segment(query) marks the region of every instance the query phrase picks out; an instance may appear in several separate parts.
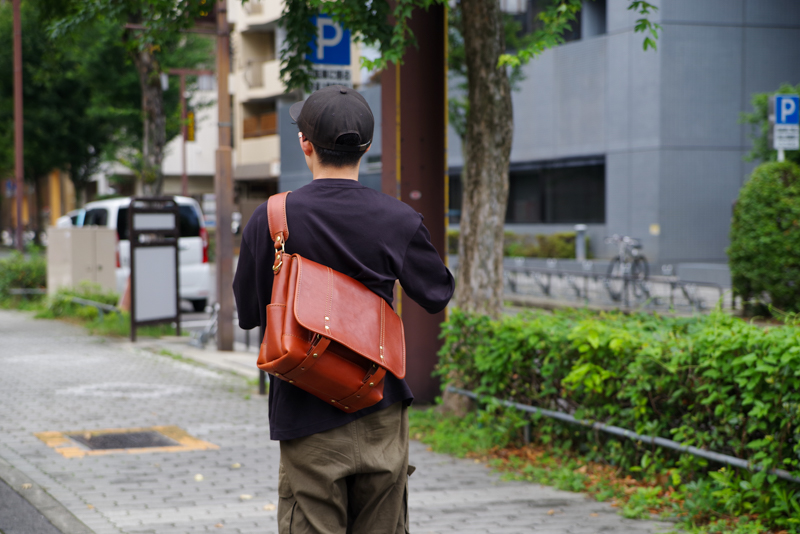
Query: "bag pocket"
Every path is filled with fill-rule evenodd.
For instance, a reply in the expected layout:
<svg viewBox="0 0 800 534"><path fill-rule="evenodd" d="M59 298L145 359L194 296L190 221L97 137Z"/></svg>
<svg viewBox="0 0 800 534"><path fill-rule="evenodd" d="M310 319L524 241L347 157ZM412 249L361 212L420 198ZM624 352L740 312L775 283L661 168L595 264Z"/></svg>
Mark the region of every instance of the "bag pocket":
<svg viewBox="0 0 800 534"><path fill-rule="evenodd" d="M287 307L283 304L271 304L267 306L266 315L267 322L265 339L266 347L266 358L268 363L278 359L283 353L282 340L280 334L282 330Z"/></svg>

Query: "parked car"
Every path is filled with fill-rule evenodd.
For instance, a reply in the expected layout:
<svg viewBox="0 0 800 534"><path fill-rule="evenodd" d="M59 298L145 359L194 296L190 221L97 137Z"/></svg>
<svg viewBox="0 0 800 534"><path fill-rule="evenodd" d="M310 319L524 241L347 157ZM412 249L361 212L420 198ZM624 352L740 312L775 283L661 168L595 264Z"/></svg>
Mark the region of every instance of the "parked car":
<svg viewBox="0 0 800 534"><path fill-rule="evenodd" d="M180 229L179 248L179 294L181 298L190 301L195 311L203 311L207 305L210 285L210 271L208 261L208 253L209 241L202 212L198 203L193 198L174 196L179 206L180 217L179 222ZM102 226L118 231L116 282L118 292L122 293L125 289L130 272L130 247L128 225L128 213L131 197L123 197L87 203L84 208L85 212L80 226Z"/></svg>

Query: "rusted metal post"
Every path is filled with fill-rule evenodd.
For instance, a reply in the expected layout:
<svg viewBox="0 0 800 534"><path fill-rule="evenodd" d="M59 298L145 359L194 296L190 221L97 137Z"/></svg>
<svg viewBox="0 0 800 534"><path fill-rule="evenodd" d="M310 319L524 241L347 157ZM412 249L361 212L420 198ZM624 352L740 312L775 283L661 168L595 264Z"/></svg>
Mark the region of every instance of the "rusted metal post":
<svg viewBox="0 0 800 534"><path fill-rule="evenodd" d="M18 250L24 251L22 224L22 219L24 184L23 122L22 49L22 41L21 36L22 32L20 8L21 0L13 0L13 15L14 37L13 46L14 57L13 61L14 79L14 118L16 201L16 220L15 239Z"/></svg>
<svg viewBox="0 0 800 534"><path fill-rule="evenodd" d="M187 132L187 127L186 123L187 117L186 94L186 74L182 71L180 74L180 94L181 116L182 148L182 179L181 177L182 193L183 196L188 196L187 156L186 154Z"/></svg>
<svg viewBox="0 0 800 534"><path fill-rule="evenodd" d="M231 115L228 85L229 69L229 42L230 36L227 15L226 0L219 0L217 4L217 69L219 145L216 155L215 195L216 201L216 262L217 298L219 305L217 340L218 350L229 351L233 350L234 331L233 326L233 295L232 291L233 271L233 239L231 228L233 197L231 139Z"/></svg>
<svg viewBox="0 0 800 534"><path fill-rule="evenodd" d="M182 147L182 169L181 188L183 196L188 196L188 183L187 164L186 145L188 136L187 125L186 80L186 75L193 75L197 76L213 74L213 71L204 69L170 69L168 74L180 76L180 95L181 117Z"/></svg>
<svg viewBox="0 0 800 534"><path fill-rule="evenodd" d="M431 6L425 13L419 9L409 23L419 45L406 50L403 66L390 65L382 74L382 190L408 204L425 217L425 224L431 234L432 242L444 260L446 256L445 216L447 183L445 177L446 159L446 20L444 5ZM439 382L430 375L437 362L437 353L441 345L439 324L445 320L445 312L431 316L421 307L398 292L397 306L404 322L408 358L406 379L418 401L431 402L440 393Z"/></svg>

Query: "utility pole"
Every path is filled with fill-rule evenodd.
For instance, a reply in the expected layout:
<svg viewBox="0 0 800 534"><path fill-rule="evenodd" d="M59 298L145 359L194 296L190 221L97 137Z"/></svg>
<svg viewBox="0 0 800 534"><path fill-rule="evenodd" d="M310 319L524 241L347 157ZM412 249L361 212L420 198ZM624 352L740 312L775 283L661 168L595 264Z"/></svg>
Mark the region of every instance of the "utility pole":
<svg viewBox="0 0 800 534"><path fill-rule="evenodd" d="M233 271L233 239L231 227L233 200L231 134L231 115L228 85L229 71L230 36L225 0L218 0L217 5L217 70L219 145L216 154L215 196L216 200L216 259L217 299L219 306L217 336L218 350L227 351L233 350L233 295L232 291Z"/></svg>
<svg viewBox="0 0 800 534"><path fill-rule="evenodd" d="M23 193L24 181L23 138L23 112L22 59L21 19L20 8L21 0L13 0L14 52L13 68L14 72L14 110L15 142L15 167L16 189L16 220L15 239L18 250L24 251L22 224Z"/></svg>
<svg viewBox="0 0 800 534"><path fill-rule="evenodd" d="M447 187L446 176L447 86L446 82L447 32L445 5L432 6L424 13L417 9L409 23L412 30L417 37L418 47L409 47L405 54L403 65L392 64L382 72L382 191L401 200L423 215L433 243L444 261L446 257L446 218ZM437 352L442 345L439 325L446 319L444 311L432 316L398 290L397 307L404 323L408 358L406 380L420 402L431 402L441 393L439 380L431 377L438 360Z"/></svg>
<svg viewBox="0 0 800 534"><path fill-rule="evenodd" d="M186 91L186 75L193 75L197 76L206 75L212 75L213 71L207 70L185 69L170 69L168 74L180 76L180 96L181 118L182 146L182 177L181 181L182 187L182 196L188 196L188 184L187 165L186 144L188 135L187 132L187 114Z"/></svg>

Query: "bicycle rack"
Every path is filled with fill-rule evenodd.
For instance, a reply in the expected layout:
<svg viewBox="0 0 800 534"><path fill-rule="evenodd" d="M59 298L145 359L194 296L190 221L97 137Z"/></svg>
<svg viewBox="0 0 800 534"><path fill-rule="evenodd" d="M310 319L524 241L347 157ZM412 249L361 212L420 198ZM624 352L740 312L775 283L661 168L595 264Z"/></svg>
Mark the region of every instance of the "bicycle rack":
<svg viewBox="0 0 800 534"><path fill-rule="evenodd" d="M521 277L529 277L546 297L554 297L552 281L553 276L566 281L568 287L578 299L582 298L588 305L591 299L589 288L590 282L598 283L602 282L610 299L625 308L630 308L633 302L640 303L651 302L655 305L661 305L663 296L654 295L654 287L663 284L669 288L669 306L674 309L676 302L676 290L684 297L691 309L699 311L707 308L698 290L703 287L717 290L723 306L725 289L720 284L677 280L673 279L665 280L635 280L628 274L620 276L610 276L591 272L591 262L586 262L582 265L583 271L558 270L556 260L549 260L546 268L529 267L522 264L505 267L504 276L508 283L508 289L515 294L521 294ZM610 287L611 280L622 280L622 286L617 297ZM731 297L731 309L734 308L735 300Z"/></svg>

